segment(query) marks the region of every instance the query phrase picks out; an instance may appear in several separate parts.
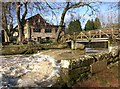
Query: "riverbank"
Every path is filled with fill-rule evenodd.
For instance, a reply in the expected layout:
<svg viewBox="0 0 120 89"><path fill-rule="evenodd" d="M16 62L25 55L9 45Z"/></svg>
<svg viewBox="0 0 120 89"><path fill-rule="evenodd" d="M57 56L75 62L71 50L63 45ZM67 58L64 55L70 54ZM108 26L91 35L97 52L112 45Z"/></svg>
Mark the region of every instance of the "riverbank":
<svg viewBox="0 0 120 89"><path fill-rule="evenodd" d="M41 87L39 86L45 87L55 83L57 81L55 81L60 74L60 70L62 69L59 69L61 64L61 60L67 60L71 59L71 60L80 58L83 55L85 55L85 50L72 50L68 48L69 49L56 49L44 50L36 54L24 55L4 55L0 56L0 60L2 64L1 63L0 72L1 72L3 76L2 77L4 81L3 80L3 85L9 87L15 86L18 87L31 87L29 86L38 87L36 86ZM58 73L54 75L56 76L52 78L51 79L50 81L42 81L45 79L49 79L48 76L53 76L54 73ZM59 67L56 67L57 66ZM40 80L41 79L43 80Z"/></svg>
<svg viewBox="0 0 120 89"><path fill-rule="evenodd" d="M67 48L67 44L25 44L23 45L4 45L0 47L0 55L9 55L24 54L33 54L38 52L39 51L51 49L62 49Z"/></svg>

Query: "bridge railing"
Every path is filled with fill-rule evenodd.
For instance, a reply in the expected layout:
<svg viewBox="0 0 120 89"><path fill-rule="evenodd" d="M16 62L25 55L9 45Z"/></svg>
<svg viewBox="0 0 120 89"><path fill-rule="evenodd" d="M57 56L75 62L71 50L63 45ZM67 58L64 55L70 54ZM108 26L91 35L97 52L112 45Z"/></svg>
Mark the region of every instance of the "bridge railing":
<svg viewBox="0 0 120 89"><path fill-rule="evenodd" d="M73 34L69 35L66 36L66 40L70 40L75 39L73 40L78 39L82 39L80 40L84 39L88 39L101 38L109 38L111 36L115 38L119 38L120 36L120 28L119 30L111 29L101 29L97 30L85 31L83 31L79 33L74 32Z"/></svg>

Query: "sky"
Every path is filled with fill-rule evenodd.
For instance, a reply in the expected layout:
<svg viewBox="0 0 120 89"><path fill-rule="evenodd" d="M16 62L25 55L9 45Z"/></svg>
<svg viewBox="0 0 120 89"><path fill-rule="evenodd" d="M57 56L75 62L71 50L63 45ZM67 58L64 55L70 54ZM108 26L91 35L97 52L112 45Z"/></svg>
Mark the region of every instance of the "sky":
<svg viewBox="0 0 120 89"><path fill-rule="evenodd" d="M97 16L98 18L99 16L100 20L104 20L105 23L108 23L108 15L112 13L112 15L115 15L116 17L112 19L119 19L117 18L118 16L118 9L116 8L112 9L110 8L116 4L117 6L117 3L115 2L103 2L101 3L97 3L95 6L93 5L95 8L96 9L97 7L98 12L94 13L94 15L91 15L91 11L88 11L86 14L87 8L88 7L83 7L72 10L73 13L67 13L65 17L65 20L64 20L66 24L67 25L68 25L70 21L77 19L79 19L81 23L82 27L83 28L84 28L87 21L87 20L91 19L89 20L93 19L94 20ZM53 24L58 25L59 23L62 11L63 10L58 11L61 13L57 15L57 20L56 22L55 17L54 20L52 22ZM52 18L54 17L49 16L44 16L44 18L51 22L51 18Z"/></svg>
<svg viewBox="0 0 120 89"><path fill-rule="evenodd" d="M91 10L89 10L86 14L87 8L88 7L83 7L75 9L69 10L66 14L64 22L65 22L66 26L68 25L70 21L77 19L79 19L81 23L83 30L85 26L85 25L87 21L87 20L92 19L94 20L97 16L101 18L99 19L103 21L106 23L108 22L108 19L107 18L110 13L114 13L116 17L113 19L117 19L118 15L118 9L114 8L116 9L111 9L110 7L115 5L117 2L105 2L105 1L101 3L96 3L96 4L92 6L96 7L94 8L98 10L98 12L94 13L94 15L91 14ZM59 25L61 15L63 11L63 9L59 9L55 10L54 11L56 15L56 16L54 15L50 12L42 12L41 10L41 13L39 13L40 11L35 10L35 8L32 8L32 11L28 11L32 13L28 13L26 18L28 18L32 16L37 14L38 13L48 22L55 25ZM14 19L15 23L15 27L17 25L17 21L15 20ZM52 5L54 4L52 2L48 2ZM57 4L58 4L62 2L58 2Z"/></svg>

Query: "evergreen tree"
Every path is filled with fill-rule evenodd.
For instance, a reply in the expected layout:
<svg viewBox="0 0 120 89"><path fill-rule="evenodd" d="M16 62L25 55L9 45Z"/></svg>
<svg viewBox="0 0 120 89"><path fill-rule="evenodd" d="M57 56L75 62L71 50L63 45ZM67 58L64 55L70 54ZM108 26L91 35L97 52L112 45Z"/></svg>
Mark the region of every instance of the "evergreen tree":
<svg viewBox="0 0 120 89"><path fill-rule="evenodd" d="M91 30L95 30L95 27L93 19L91 21Z"/></svg>
<svg viewBox="0 0 120 89"><path fill-rule="evenodd" d="M72 34L74 32L78 32L82 31L81 24L79 20L73 20L75 21L71 21L68 26L67 32L68 34Z"/></svg>
<svg viewBox="0 0 120 89"><path fill-rule="evenodd" d="M94 29L93 19L92 21L88 20L85 26L85 31L92 30Z"/></svg>
<svg viewBox="0 0 120 89"><path fill-rule="evenodd" d="M94 25L95 29L100 29L101 27L101 23L99 19L100 18L96 18L94 22Z"/></svg>
<svg viewBox="0 0 120 89"><path fill-rule="evenodd" d="M101 28L101 24L99 18L96 18L94 22L92 18L91 22L89 19L87 22L85 26L85 30L84 28L85 31L91 30L100 29Z"/></svg>

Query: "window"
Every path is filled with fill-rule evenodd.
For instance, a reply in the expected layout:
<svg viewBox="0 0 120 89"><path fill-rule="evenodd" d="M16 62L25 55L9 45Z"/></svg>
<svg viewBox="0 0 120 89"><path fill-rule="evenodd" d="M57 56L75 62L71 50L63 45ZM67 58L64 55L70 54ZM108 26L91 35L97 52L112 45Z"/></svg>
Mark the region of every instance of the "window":
<svg viewBox="0 0 120 89"><path fill-rule="evenodd" d="M51 37L46 37L46 40L49 40L50 38Z"/></svg>
<svg viewBox="0 0 120 89"><path fill-rule="evenodd" d="M45 33L51 33L53 31L50 29L45 29Z"/></svg>
<svg viewBox="0 0 120 89"><path fill-rule="evenodd" d="M41 39L41 37L37 37L37 41L40 41Z"/></svg>
<svg viewBox="0 0 120 89"><path fill-rule="evenodd" d="M37 28L32 30L34 31L32 32L41 32L41 29Z"/></svg>
<svg viewBox="0 0 120 89"><path fill-rule="evenodd" d="M56 34L57 32L57 30L59 29L55 29Z"/></svg>

